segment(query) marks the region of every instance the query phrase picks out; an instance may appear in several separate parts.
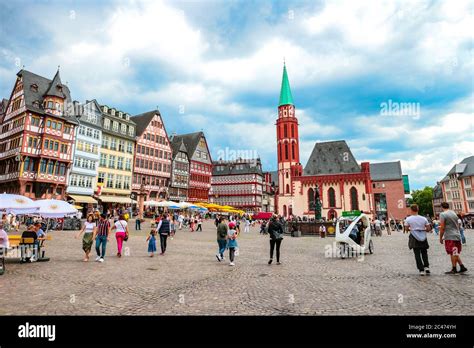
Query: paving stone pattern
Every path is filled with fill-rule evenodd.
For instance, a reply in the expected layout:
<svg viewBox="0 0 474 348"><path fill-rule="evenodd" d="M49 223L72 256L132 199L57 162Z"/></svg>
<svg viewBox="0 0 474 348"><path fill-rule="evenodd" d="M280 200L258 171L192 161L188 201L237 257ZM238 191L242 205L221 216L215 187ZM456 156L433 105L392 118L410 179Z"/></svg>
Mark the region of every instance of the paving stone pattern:
<svg viewBox="0 0 474 348"><path fill-rule="evenodd" d="M0 315L268 315L464 315L474 313L474 274L450 276L443 273L450 268L449 259L435 236L431 235L429 253L432 275L428 277L418 276L412 251L408 251L406 234L394 233L390 236L374 237L375 253L362 258L343 259L326 257L327 248L333 243L334 238L305 237L297 238L285 237L282 244L282 265L268 265L269 236L259 235L257 226L239 237L240 251L235 268L216 260L217 245L215 227L211 221L204 222L204 232L178 231L174 239L169 241L166 255L149 258L146 239L149 224L144 222L142 231L134 231L134 221L130 221L131 238L125 244L125 255L120 259L115 256L117 249L113 235L108 245L106 262L100 263L94 262L95 252L88 263L83 262L82 243L74 238L75 231L53 231L53 240L48 243L47 253L52 261L31 264L7 263L7 271L0 279ZM468 245L463 247L462 257L466 266L474 272L474 258L472 252L473 231L467 231Z"/></svg>

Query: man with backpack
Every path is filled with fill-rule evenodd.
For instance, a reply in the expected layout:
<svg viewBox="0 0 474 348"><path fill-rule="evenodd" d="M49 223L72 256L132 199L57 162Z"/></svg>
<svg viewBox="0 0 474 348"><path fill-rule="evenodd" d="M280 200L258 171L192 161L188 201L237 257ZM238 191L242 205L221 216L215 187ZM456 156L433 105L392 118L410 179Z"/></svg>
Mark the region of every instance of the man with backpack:
<svg viewBox="0 0 474 348"><path fill-rule="evenodd" d="M217 226L217 232L218 254L216 256L217 260L220 262L224 260L224 253L226 249L227 243L228 226L227 225L225 217L221 217Z"/></svg>

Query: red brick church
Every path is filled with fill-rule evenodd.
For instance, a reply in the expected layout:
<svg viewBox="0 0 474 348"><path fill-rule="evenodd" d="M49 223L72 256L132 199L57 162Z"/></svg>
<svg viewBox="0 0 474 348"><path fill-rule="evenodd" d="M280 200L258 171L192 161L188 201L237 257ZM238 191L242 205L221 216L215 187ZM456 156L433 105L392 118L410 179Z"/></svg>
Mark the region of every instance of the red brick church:
<svg viewBox="0 0 474 348"><path fill-rule="evenodd" d="M275 204L276 212L286 217L295 216L302 216L314 217L314 201L316 187L322 203L322 217L328 219L336 218L342 215L342 211L360 210L375 216L375 207L373 191L374 185L371 178L371 164L364 162L358 164L347 143L343 140L316 143L305 167L300 162L299 148L298 121L288 78L286 66L284 66L278 110L278 118L276 122L277 140L277 156L278 166L277 177L278 191ZM395 213L397 218L404 217L406 210L404 205L401 212L384 212L388 218ZM404 190L390 194L400 198L404 200ZM400 171L400 181L402 180Z"/></svg>

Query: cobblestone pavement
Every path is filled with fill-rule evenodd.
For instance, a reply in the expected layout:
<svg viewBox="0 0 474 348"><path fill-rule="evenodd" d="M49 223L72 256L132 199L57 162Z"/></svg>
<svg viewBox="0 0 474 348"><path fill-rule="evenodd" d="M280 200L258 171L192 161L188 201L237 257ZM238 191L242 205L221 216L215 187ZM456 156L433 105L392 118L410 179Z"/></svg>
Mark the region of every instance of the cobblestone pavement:
<svg viewBox="0 0 474 348"><path fill-rule="evenodd" d="M407 249L407 236L397 232L390 236L374 237L375 254L359 259L343 259L325 257L326 248L333 243L333 238L304 237L300 238L285 237L282 244L282 265L268 265L269 237L259 235L257 226L239 238L240 254L236 259L236 267L230 267L227 262L219 263L216 259L217 246L215 229L211 221L205 223L203 232L178 231L174 239L169 241L167 255L151 258L147 256L146 230L135 232L131 221L132 234L126 245L125 255L119 260L115 255L117 250L115 239L111 238L105 263L82 262L81 240L75 240L73 231L55 231L47 249L51 261L31 264L7 263L7 271L0 279L0 315L168 315L434 315L449 315L472 314L474 310L474 258L472 252L473 231L467 231L468 245L463 246L462 258L472 274L451 276L443 275L450 267L448 257L435 237L431 234L429 254L432 274L429 278L417 275L413 253Z"/></svg>

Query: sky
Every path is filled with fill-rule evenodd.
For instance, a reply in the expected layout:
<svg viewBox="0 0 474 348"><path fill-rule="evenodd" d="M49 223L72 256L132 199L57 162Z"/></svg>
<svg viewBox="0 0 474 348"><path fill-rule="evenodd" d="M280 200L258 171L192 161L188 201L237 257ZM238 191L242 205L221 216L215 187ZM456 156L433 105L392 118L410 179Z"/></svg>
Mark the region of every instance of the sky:
<svg viewBox="0 0 474 348"><path fill-rule="evenodd" d="M401 161L403 173L409 175L412 189L435 185L455 163L474 154L473 1L363 1L301 1L222 1L112 1L0 0L0 97L9 97L18 71L22 68L52 79L59 65L62 81L68 83L73 99L83 102L91 99L134 115L158 108L162 114L168 134L204 131L214 160L240 155L244 157L261 156L264 170L277 170L275 125L283 66L285 60L299 123L301 160L304 167L316 142L346 140L358 162Z"/></svg>

